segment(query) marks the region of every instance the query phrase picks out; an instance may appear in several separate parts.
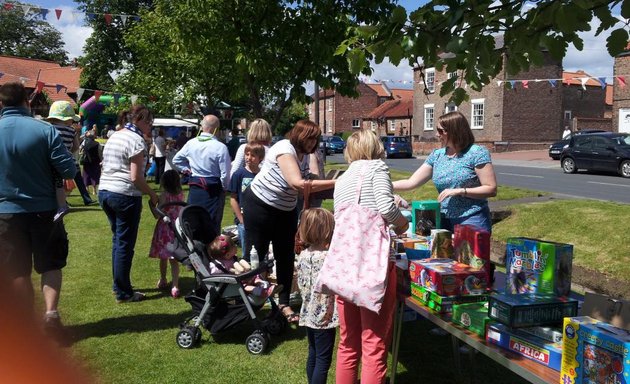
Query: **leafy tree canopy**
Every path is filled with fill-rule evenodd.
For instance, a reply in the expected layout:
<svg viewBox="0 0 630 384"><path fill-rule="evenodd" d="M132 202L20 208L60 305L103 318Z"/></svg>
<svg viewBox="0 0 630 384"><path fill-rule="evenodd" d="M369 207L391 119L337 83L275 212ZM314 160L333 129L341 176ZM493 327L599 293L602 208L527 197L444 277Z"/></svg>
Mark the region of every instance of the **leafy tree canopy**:
<svg viewBox="0 0 630 384"><path fill-rule="evenodd" d="M452 100L459 103L467 97L465 89L455 87L462 78L472 90L479 90L501 71L504 64L503 53L506 57L505 70L511 76L543 62L542 48L547 50L553 58L559 60L564 57L570 44L580 50L584 49L584 42L577 33L590 30L598 23L596 35L607 33L607 51L613 56L623 52L628 42L628 19L630 15L630 1L614 0L540 0L536 1L516 0L497 1L493 0L432 0L408 15L403 7L397 6L387 17L375 22L352 26L348 37L339 47L336 53L347 58L350 70L355 74L368 71L370 58L379 63L386 57L395 65L406 58L412 66L420 68L431 67L459 74L442 85L440 94L445 95L452 92ZM494 36L503 35L504 45L496 50ZM613 15L613 9L620 10L622 21Z"/></svg>
<svg viewBox="0 0 630 384"><path fill-rule="evenodd" d="M27 58L54 61L61 65L68 65L68 58L60 32L43 20L30 17L26 17L19 3L14 3L15 6L11 9L0 8L0 54Z"/></svg>

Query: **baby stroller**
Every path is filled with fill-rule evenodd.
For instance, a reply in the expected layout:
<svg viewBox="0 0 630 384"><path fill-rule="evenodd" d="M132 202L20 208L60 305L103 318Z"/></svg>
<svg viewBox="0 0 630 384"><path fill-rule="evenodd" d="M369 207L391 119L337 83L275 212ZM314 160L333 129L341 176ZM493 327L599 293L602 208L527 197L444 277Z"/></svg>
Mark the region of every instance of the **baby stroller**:
<svg viewBox="0 0 630 384"><path fill-rule="evenodd" d="M209 256L205 248L218 235L213 229L209 213L202 207L179 202L169 202L161 205L156 209L163 221L168 222L184 252L174 252L179 262L191 266L195 272L196 288L184 299L192 306L193 315L182 323L176 337L177 346L186 349L195 347L201 340L201 325L213 335L220 333L247 320L253 322L254 332L246 338L246 349L253 354L260 354L265 351L270 340L270 335L278 335L289 325L272 296L265 300L249 296L245 291L242 283L273 268L273 260L261 260L260 267L239 275L231 274L220 263ZM175 222L171 222L170 218L164 212L165 208L174 205L184 206ZM271 305L270 315L261 320L255 315L263 306L267 299ZM225 273L211 275L209 271L209 263L213 263Z"/></svg>

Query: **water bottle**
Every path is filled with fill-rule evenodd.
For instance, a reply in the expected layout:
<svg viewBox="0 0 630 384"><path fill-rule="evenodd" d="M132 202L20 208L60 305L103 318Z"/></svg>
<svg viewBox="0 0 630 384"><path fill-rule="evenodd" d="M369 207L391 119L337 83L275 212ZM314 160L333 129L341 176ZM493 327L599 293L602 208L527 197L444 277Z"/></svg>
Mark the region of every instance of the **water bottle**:
<svg viewBox="0 0 630 384"><path fill-rule="evenodd" d="M257 269L259 266L259 257L257 251L255 247L252 247L251 251L250 252L250 264L252 269Z"/></svg>

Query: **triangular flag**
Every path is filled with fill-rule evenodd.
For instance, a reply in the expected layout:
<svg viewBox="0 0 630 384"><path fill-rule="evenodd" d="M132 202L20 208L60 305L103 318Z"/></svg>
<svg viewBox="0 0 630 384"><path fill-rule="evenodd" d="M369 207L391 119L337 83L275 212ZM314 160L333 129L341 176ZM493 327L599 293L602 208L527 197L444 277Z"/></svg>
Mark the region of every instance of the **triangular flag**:
<svg viewBox="0 0 630 384"><path fill-rule="evenodd" d="M56 92L59 93L60 91L64 86L60 84L56 84Z"/></svg>
<svg viewBox="0 0 630 384"><path fill-rule="evenodd" d="M62 13L62 10L60 9L55 9L55 13L57 18L57 20L59 20Z"/></svg>
<svg viewBox="0 0 630 384"><path fill-rule="evenodd" d="M41 16L42 20L47 20L47 15L49 12L49 10L41 7L39 12Z"/></svg>
<svg viewBox="0 0 630 384"><path fill-rule="evenodd" d="M76 11L72 11L71 16L72 14L72 21L76 20L84 13Z"/></svg>
<svg viewBox="0 0 630 384"><path fill-rule="evenodd" d="M120 15L120 18L123 26L125 26L127 21L128 15Z"/></svg>
<svg viewBox="0 0 630 384"><path fill-rule="evenodd" d="M131 98L132 105L135 105L137 101L138 97L137 95L132 95Z"/></svg>
<svg viewBox="0 0 630 384"><path fill-rule="evenodd" d="M510 84L512 89L515 89L515 81L511 80L513 81L509 81Z"/></svg>
<svg viewBox="0 0 630 384"><path fill-rule="evenodd" d="M557 81L553 79L549 79L548 81L549 83L552 87L556 87Z"/></svg>
<svg viewBox="0 0 630 384"><path fill-rule="evenodd" d="M0 72L0 77L1 79L4 75L4 73Z"/></svg>
<svg viewBox="0 0 630 384"><path fill-rule="evenodd" d="M105 16L104 17L107 25L110 25L112 21L112 15L108 13L103 15Z"/></svg>
<svg viewBox="0 0 630 384"><path fill-rule="evenodd" d="M583 89L586 90L586 86L585 86L587 82L589 79L589 77L584 77L580 78L580 79L582 86Z"/></svg>
<svg viewBox="0 0 630 384"><path fill-rule="evenodd" d="M133 18L132 16L133 20L138 21L140 21L140 17L138 16L133 16Z"/></svg>
<svg viewBox="0 0 630 384"><path fill-rule="evenodd" d="M40 93L42 91L45 84L45 83L41 81L37 81L36 84L36 93Z"/></svg>
<svg viewBox="0 0 630 384"><path fill-rule="evenodd" d="M77 88L77 102L81 100L82 97L85 90L84 88Z"/></svg>
<svg viewBox="0 0 630 384"><path fill-rule="evenodd" d="M619 83L621 88L625 88L626 84L625 78L622 76L617 76L617 79Z"/></svg>
<svg viewBox="0 0 630 384"><path fill-rule="evenodd" d="M24 84L28 79L29 78L21 77L19 78L20 82Z"/></svg>
<svg viewBox="0 0 630 384"><path fill-rule="evenodd" d="M528 82L528 80L523 80L521 81L523 88L528 89L529 89Z"/></svg>
<svg viewBox="0 0 630 384"><path fill-rule="evenodd" d="M94 21L96 17L96 14L92 13L86 13L86 17L87 17L89 21Z"/></svg>
<svg viewBox="0 0 630 384"><path fill-rule="evenodd" d="M14 4L12 3L5 3L4 6L5 10L12 10L14 8Z"/></svg>
<svg viewBox="0 0 630 384"><path fill-rule="evenodd" d="M31 7L27 5L22 5L21 7L25 15L29 15L28 14L30 11Z"/></svg>
<svg viewBox="0 0 630 384"><path fill-rule="evenodd" d="M601 85L601 88L604 89L606 88L606 77L599 77L598 79Z"/></svg>
<svg viewBox="0 0 630 384"><path fill-rule="evenodd" d="M118 105L119 101L119 100L121 96L119 93L114 93L113 95L114 101L114 105Z"/></svg>
<svg viewBox="0 0 630 384"><path fill-rule="evenodd" d="M500 87L503 83L503 81L502 80L498 80L497 83L498 86Z"/></svg>
<svg viewBox="0 0 630 384"><path fill-rule="evenodd" d="M94 91L95 102L98 102L100 97L103 93L103 91L97 90Z"/></svg>

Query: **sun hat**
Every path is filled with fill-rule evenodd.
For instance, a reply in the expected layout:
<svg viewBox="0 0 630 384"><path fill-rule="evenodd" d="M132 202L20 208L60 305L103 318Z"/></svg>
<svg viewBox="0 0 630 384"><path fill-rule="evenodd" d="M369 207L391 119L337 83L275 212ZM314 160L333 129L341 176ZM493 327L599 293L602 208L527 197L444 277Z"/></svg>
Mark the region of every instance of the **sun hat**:
<svg viewBox="0 0 630 384"><path fill-rule="evenodd" d="M74 108L70 102L66 101L55 101L50 107L49 114L47 119L55 119L63 121L67 121L72 119L73 121L77 122L80 120L80 116L75 114Z"/></svg>

